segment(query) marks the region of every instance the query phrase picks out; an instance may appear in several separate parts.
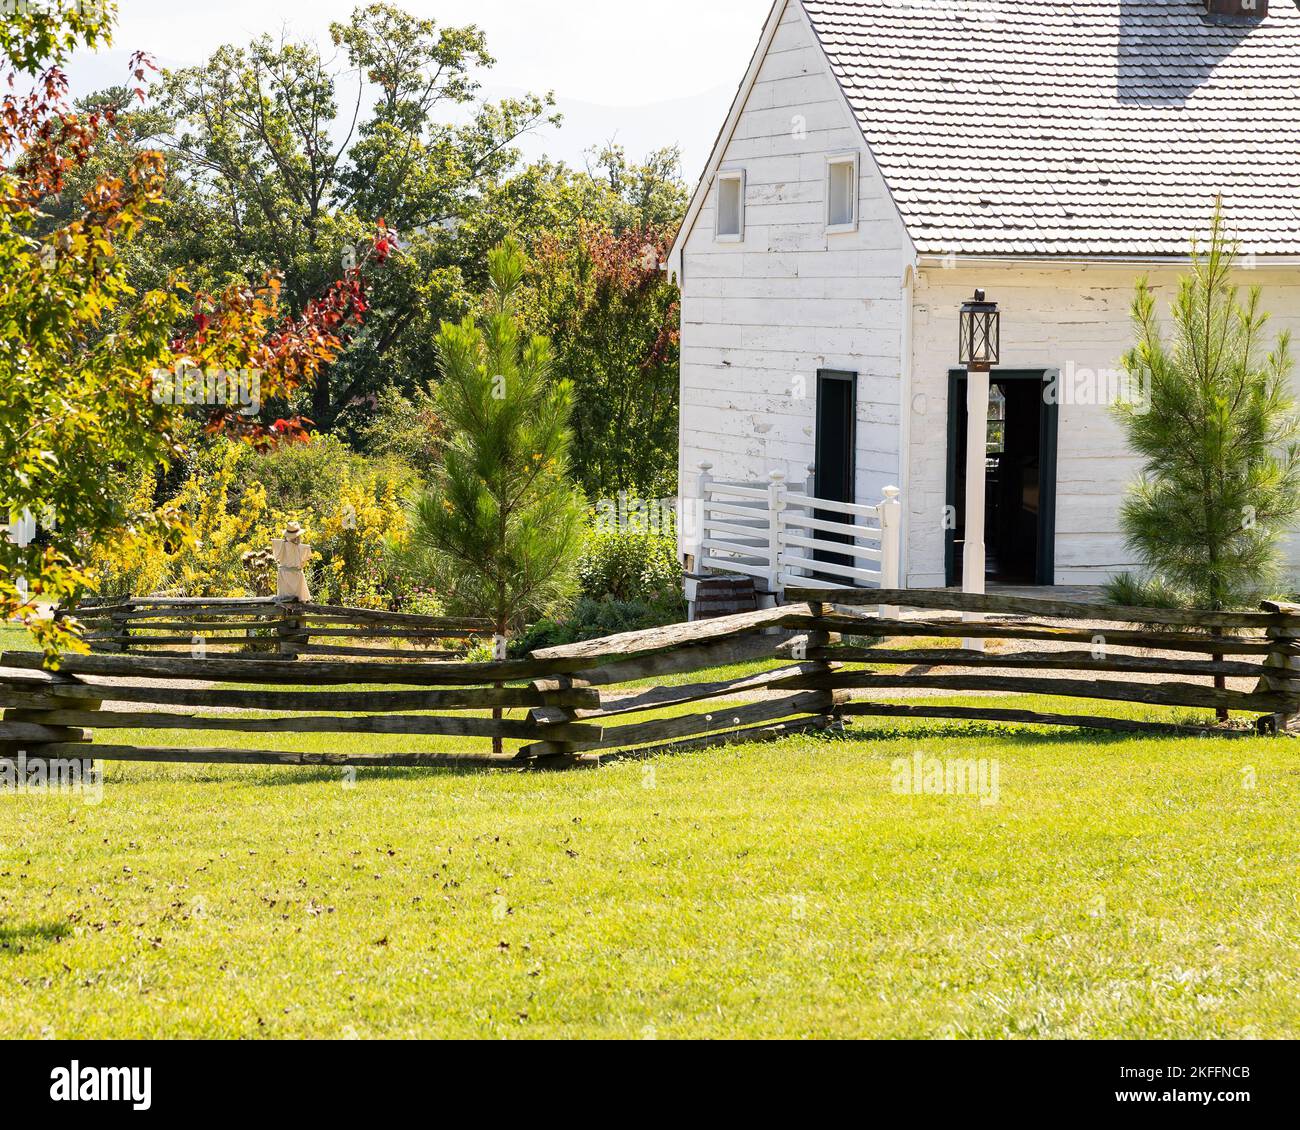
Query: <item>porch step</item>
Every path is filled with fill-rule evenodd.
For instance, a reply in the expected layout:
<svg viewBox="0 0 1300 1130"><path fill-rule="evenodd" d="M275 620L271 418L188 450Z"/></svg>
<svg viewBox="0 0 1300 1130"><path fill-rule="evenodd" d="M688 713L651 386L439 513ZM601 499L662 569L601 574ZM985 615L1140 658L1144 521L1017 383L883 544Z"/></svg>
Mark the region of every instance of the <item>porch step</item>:
<svg viewBox="0 0 1300 1130"><path fill-rule="evenodd" d="M690 579L696 581L694 611L694 619L701 620L755 611L758 607L758 598L754 578L741 576L693 575Z"/></svg>

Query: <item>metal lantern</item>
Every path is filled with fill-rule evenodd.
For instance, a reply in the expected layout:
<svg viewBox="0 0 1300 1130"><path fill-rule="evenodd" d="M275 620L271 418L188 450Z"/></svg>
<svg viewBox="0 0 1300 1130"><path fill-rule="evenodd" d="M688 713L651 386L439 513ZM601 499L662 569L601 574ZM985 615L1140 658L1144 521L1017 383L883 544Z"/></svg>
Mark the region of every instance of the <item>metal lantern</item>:
<svg viewBox="0 0 1300 1130"><path fill-rule="evenodd" d="M997 303L987 301L984 290L976 290L973 299L962 304L960 318L960 360L962 365L969 369L987 369L999 363L1000 343L1000 315Z"/></svg>

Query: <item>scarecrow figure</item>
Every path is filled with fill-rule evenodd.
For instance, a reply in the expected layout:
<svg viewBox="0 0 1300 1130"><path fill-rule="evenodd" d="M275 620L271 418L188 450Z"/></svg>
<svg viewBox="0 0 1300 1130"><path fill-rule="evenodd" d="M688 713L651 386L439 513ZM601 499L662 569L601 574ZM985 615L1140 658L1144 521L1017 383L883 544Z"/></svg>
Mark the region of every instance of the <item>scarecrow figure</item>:
<svg viewBox="0 0 1300 1130"><path fill-rule="evenodd" d="M292 598L306 603L311 600L304 569L312 554L312 547L301 542L302 529L298 522L292 521L286 528L284 538L272 540L272 553L278 567L277 576L277 598Z"/></svg>

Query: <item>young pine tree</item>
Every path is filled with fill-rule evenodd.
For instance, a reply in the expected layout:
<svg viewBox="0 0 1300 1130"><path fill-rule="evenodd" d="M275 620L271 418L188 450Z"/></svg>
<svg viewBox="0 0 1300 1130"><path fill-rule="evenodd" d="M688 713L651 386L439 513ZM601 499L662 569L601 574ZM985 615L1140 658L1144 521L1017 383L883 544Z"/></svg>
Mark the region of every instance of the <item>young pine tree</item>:
<svg viewBox="0 0 1300 1130"><path fill-rule="evenodd" d="M551 347L544 337L524 338L514 305L522 284L525 263L519 247L509 239L489 253L490 292L486 312L480 320L468 317L458 324L443 322L437 340L441 371L435 402L447 436L443 463L427 491L412 504L410 553L453 612L490 618L499 637L521 628L529 617L550 612L572 594L586 500L568 477L572 385L553 376Z"/></svg>
<svg viewBox="0 0 1300 1130"><path fill-rule="evenodd" d="M1121 508L1121 524L1127 543L1148 569L1143 581L1125 578L1112 588L1112 596L1132 602L1145 596L1217 610L1242 605L1264 594L1280 574L1279 538L1300 510L1300 424L1288 386L1291 363L1288 334L1281 333L1270 353L1263 355L1266 314L1260 310L1260 290L1254 287L1243 304L1230 280L1239 247L1226 233L1221 209L1216 206L1209 247L1194 246L1191 274L1182 280L1173 308L1173 334L1167 340L1157 321L1155 296L1145 279L1139 284L1132 311L1138 340L1123 362L1128 373L1144 383L1150 396L1118 407L1132 447L1142 458L1142 477L1130 490Z"/></svg>

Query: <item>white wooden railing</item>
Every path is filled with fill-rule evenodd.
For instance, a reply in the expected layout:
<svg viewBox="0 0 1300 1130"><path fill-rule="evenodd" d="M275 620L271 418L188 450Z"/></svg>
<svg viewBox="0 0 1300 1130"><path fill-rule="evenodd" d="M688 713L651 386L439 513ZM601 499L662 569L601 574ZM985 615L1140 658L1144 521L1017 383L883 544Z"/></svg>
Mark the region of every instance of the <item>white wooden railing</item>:
<svg viewBox="0 0 1300 1130"><path fill-rule="evenodd" d="M697 570L736 573L751 576L765 584L768 592L779 597L787 586L833 589L864 588L900 588L901 493L897 487L885 487L883 500L877 506L815 498L810 484L804 491L791 489L783 473L773 471L766 485L714 480L709 462L699 464L695 550Z"/></svg>
<svg viewBox="0 0 1300 1130"><path fill-rule="evenodd" d="M16 514L11 510L0 508L0 534L10 539L20 546L27 546L34 540L36 532L36 522L30 511L24 510L20 514Z"/></svg>
<svg viewBox="0 0 1300 1130"><path fill-rule="evenodd" d="M29 510L24 510L20 513L16 513L12 510L0 509L0 517L5 520L0 523L0 537L4 537L25 548L35 539L37 526L34 518ZM21 598L25 600L28 595L28 581L21 575L15 578L15 587Z"/></svg>

